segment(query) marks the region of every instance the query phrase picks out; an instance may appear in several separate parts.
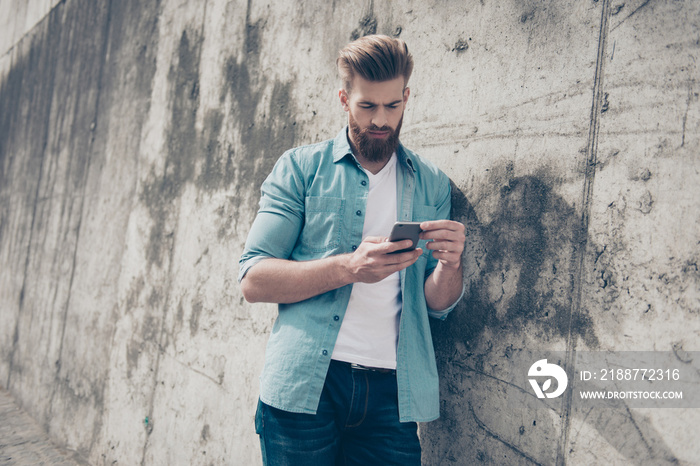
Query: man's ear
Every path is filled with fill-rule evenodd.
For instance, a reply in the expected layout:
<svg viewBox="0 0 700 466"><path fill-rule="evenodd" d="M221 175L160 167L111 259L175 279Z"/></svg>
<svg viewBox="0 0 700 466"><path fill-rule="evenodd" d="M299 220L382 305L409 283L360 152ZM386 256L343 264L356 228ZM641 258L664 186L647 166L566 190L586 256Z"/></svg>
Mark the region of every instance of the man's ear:
<svg viewBox="0 0 700 466"><path fill-rule="evenodd" d="M407 86L404 90L403 100L405 105L409 97L410 93L410 88L408 87Z"/></svg>
<svg viewBox="0 0 700 466"><path fill-rule="evenodd" d="M348 94L346 90L341 88L338 93L341 104L345 112L349 111L349 98Z"/></svg>

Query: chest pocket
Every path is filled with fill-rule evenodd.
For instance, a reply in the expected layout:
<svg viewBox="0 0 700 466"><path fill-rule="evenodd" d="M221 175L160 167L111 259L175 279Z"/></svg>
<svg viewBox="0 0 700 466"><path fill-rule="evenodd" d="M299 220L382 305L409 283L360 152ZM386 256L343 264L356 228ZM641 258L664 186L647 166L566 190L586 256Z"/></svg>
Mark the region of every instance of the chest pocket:
<svg viewBox="0 0 700 466"><path fill-rule="evenodd" d="M341 234L342 216L344 205L344 200L340 198L328 197L320 197L310 196L306 198L305 207L305 223L300 238L301 243L306 251L318 253L327 251L338 247L340 242Z"/></svg>
<svg viewBox="0 0 700 466"><path fill-rule="evenodd" d="M436 207L432 206L422 205L414 205L413 210L412 221L420 222L424 221L437 220L437 211ZM426 248L427 240L420 240L418 246L423 249L423 255L427 255L431 252Z"/></svg>

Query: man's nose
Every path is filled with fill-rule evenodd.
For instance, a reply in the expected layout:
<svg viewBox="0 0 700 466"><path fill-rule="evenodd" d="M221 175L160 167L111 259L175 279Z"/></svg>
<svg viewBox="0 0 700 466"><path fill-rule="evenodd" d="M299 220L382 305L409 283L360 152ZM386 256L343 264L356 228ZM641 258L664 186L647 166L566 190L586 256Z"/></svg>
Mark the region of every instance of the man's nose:
<svg viewBox="0 0 700 466"><path fill-rule="evenodd" d="M377 127L381 128L387 125L388 121L385 109L379 107L373 116L371 123Z"/></svg>

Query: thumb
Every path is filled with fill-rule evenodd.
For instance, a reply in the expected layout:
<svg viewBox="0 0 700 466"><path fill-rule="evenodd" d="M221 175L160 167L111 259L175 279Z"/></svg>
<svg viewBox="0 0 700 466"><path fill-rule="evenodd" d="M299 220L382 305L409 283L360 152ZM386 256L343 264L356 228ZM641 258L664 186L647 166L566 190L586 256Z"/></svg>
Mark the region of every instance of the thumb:
<svg viewBox="0 0 700 466"><path fill-rule="evenodd" d="M369 236L365 238L364 237L363 242L378 243L382 243L388 240L387 239L386 237L370 236Z"/></svg>

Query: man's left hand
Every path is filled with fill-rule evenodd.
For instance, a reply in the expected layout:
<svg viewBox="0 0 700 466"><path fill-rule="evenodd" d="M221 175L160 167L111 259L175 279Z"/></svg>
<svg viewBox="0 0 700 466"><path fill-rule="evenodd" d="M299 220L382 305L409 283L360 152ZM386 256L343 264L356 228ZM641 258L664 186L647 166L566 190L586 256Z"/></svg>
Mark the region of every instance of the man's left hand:
<svg viewBox="0 0 700 466"><path fill-rule="evenodd" d="M426 248L433 251L433 256L445 267L457 269L461 266L461 258L466 238L464 225L460 222L449 220L437 220L422 222L420 226L422 231L419 239L428 240Z"/></svg>

